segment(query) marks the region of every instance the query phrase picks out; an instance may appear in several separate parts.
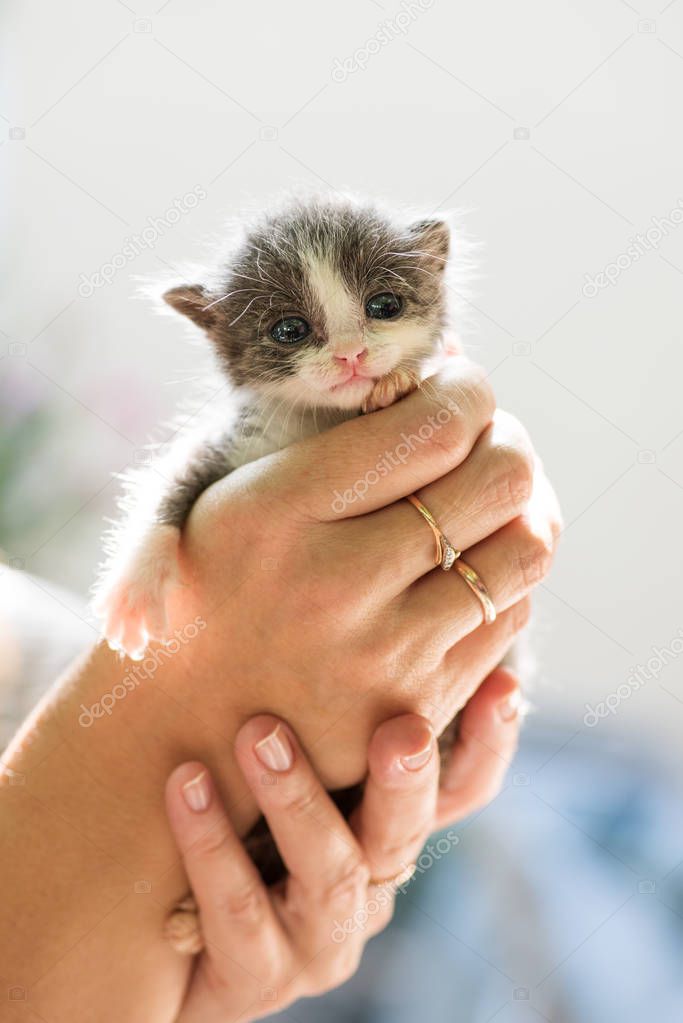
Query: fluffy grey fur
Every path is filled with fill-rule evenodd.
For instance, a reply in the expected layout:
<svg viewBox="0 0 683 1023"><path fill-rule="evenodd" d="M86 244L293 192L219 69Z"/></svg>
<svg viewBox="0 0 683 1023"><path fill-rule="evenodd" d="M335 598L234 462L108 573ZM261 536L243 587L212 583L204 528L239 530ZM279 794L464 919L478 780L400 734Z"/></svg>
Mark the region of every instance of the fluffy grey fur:
<svg viewBox="0 0 683 1023"><path fill-rule="evenodd" d="M168 303L206 331L228 376L238 385L256 385L260 388L295 373L303 350L329 343L327 312L309 281L311 255L327 262L362 308L366 298L381 292L399 292L404 301L402 319L428 327L435 343L445 326L446 303L442 285L450 234L447 224L437 219L406 223L372 205L329 199L323 201L293 202L253 224L227 264L219 268L212 284L200 283L172 288L163 296ZM314 329L302 345L284 348L270 337L269 328L279 319L294 312L303 314Z"/></svg>
<svg viewBox="0 0 683 1023"><path fill-rule="evenodd" d="M276 392L278 383L295 375L308 350L324 348L330 342L329 314L309 278L312 259L326 264L356 301L360 312L368 298L382 292L399 294L402 300L401 323L412 325L423 340L423 350L401 364L419 371L419 363L431 355L445 334L447 308L443 274L449 251L449 229L445 221L424 219L406 223L373 205L328 199L323 201L295 202L264 216L248 229L232 255L207 281L173 287L164 294L165 301L204 330L211 342L223 373L257 406ZM177 473L159 501L158 521L181 528L200 493L242 462L229 432L197 449L192 460ZM313 328L300 344L284 346L273 339L269 331L276 322L292 314L301 315ZM242 421L241 437L263 428L252 408ZM340 409L348 416L360 413L360 406ZM315 394L306 397L310 408L315 408Z"/></svg>

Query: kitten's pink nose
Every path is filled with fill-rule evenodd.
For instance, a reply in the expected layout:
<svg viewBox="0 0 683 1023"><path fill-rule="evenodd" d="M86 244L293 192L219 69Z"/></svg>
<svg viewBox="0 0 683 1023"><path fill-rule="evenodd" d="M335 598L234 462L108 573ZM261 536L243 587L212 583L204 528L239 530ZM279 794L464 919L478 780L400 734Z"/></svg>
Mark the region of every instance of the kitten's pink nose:
<svg viewBox="0 0 683 1023"><path fill-rule="evenodd" d="M334 355L335 360L353 367L361 362L367 354L367 348L356 345L352 345L348 351L337 354Z"/></svg>

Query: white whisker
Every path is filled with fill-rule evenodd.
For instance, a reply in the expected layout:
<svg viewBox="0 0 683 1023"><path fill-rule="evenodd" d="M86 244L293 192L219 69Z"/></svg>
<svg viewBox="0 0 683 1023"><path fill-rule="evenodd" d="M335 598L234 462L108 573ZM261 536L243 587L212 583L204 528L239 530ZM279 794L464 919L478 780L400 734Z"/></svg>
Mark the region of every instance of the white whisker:
<svg viewBox="0 0 683 1023"><path fill-rule="evenodd" d="M246 306L240 314L234 319L230 322L229 326L233 327L232 326L239 321L242 317L249 309L257 299L256 295Z"/></svg>
<svg viewBox="0 0 683 1023"><path fill-rule="evenodd" d="M252 288L248 288L244 289L238 289L220 297L202 308L204 312L210 309L234 295L245 292L252 292L256 290Z"/></svg>

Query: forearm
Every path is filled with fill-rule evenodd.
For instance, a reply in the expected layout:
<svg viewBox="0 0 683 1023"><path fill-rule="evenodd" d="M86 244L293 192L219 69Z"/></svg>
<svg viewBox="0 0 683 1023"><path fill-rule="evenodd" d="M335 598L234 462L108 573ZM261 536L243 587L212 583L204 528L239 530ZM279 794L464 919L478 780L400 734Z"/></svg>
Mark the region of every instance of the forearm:
<svg viewBox="0 0 683 1023"><path fill-rule="evenodd" d="M0 790L0 830L5 837L0 854L0 871L3 877L1 957L4 986L25 988L28 1003L50 1020L72 1020L92 1016L102 1021L170 1021L175 1017L187 980L188 964L169 949L163 936L163 923L172 904L187 891L187 882L165 819L163 789L170 770L189 756L200 756L212 769L236 828L243 832L257 814L232 757L232 741L241 721L228 713L210 727L177 701L176 676L185 670L181 658L162 663L154 677L127 691L121 682L131 662L122 662L105 648L98 648L63 679L27 722L3 758L6 766ZM115 689L122 695L104 716L90 720L83 712Z"/></svg>

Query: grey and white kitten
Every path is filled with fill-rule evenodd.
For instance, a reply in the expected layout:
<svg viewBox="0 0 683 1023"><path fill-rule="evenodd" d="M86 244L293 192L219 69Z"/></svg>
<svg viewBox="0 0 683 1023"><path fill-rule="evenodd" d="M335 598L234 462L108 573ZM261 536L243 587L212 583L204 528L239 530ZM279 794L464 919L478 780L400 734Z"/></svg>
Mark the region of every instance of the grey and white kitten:
<svg viewBox="0 0 683 1023"><path fill-rule="evenodd" d="M224 405L212 401L210 410L175 440L162 462L136 475L128 489L124 518L108 538L109 558L96 588L94 605L110 647L140 660L149 642L169 639L166 606L169 589L178 583L178 549L183 526L199 494L235 468L333 424L389 404L416 385L447 350L457 350L450 326L447 280L454 268L448 222L440 219L416 219L346 197L290 201L246 226L229 255L206 279L170 288L162 297L205 332L217 358L219 369L231 384Z"/></svg>
<svg viewBox="0 0 683 1023"><path fill-rule="evenodd" d="M125 502L125 515L108 539L109 559L97 587L95 603L109 646L139 660L150 642L167 640L166 600L170 589L179 582L178 555L181 531L195 501L207 487L240 466L341 421L387 405L414 388L457 344L452 333L448 280L458 268L450 257L451 233L446 220L411 218L367 202L330 198L290 202L246 226L231 253L206 279L171 288L162 296L171 307L186 316L205 332L217 357L219 369L231 385L224 403L214 400L208 412L174 442L162 462L132 479ZM193 898L189 895L168 918L167 935L177 951L198 952L203 942ZM285 869L265 822L261 819L244 842L269 884L282 877ZM332 795L347 816L362 794L360 785ZM454 725L439 740L443 754L452 748Z"/></svg>

